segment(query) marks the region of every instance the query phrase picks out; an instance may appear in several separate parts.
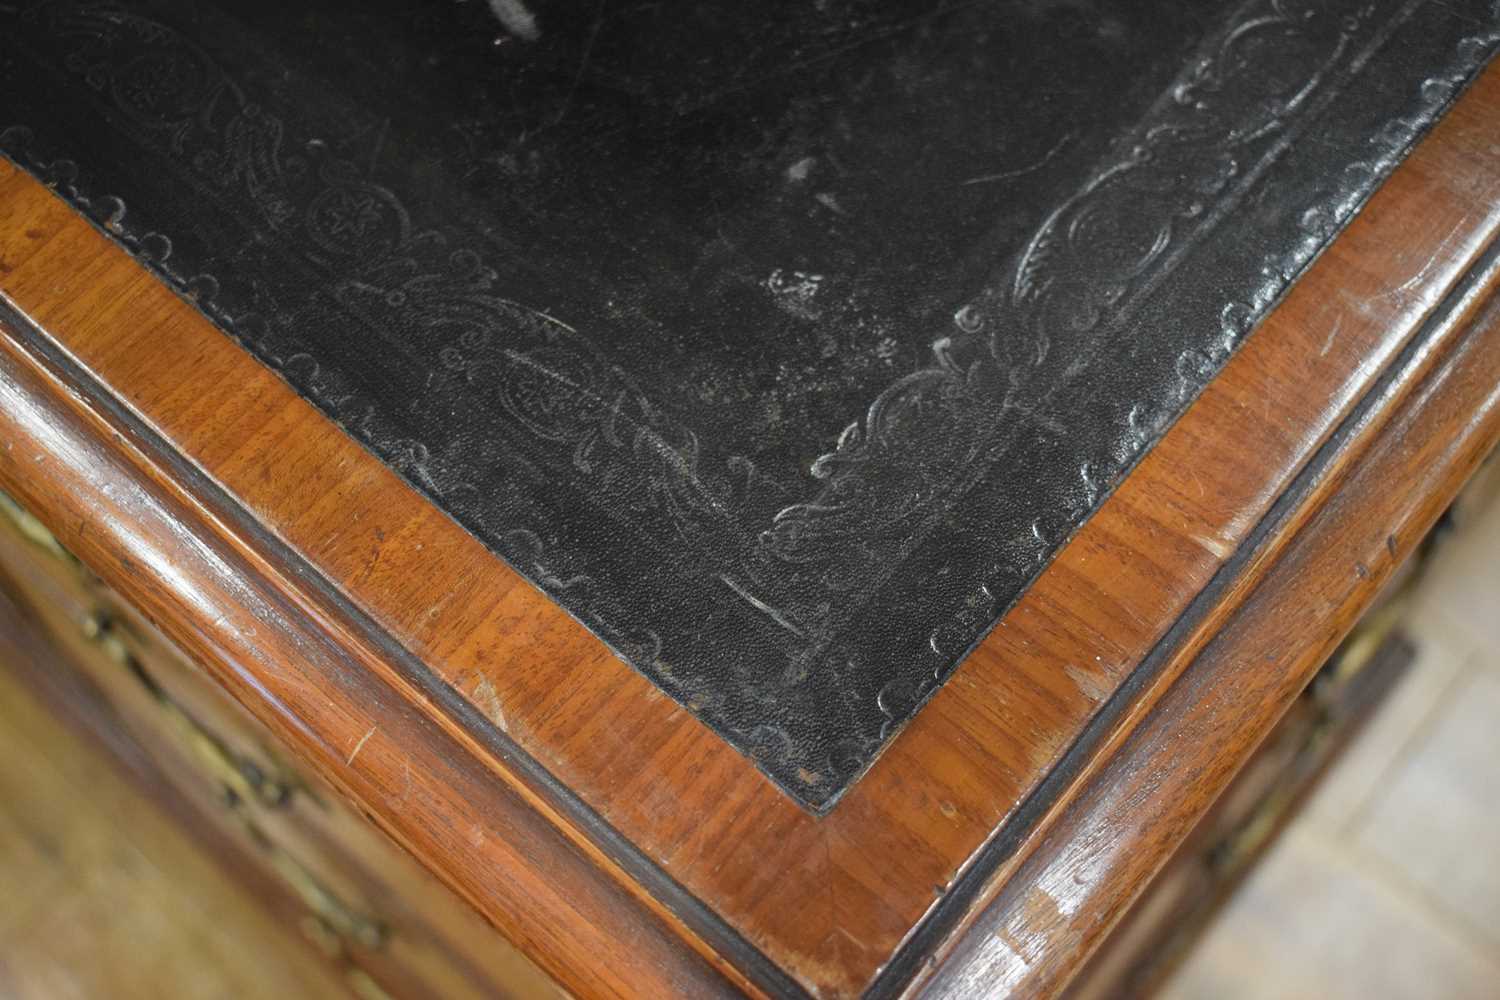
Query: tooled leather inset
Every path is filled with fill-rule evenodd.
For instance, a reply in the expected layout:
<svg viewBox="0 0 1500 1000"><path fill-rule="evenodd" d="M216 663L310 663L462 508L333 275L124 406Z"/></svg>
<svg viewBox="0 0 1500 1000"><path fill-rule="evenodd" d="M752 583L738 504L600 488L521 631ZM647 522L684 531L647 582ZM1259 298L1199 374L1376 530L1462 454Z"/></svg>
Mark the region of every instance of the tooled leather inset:
<svg viewBox="0 0 1500 1000"><path fill-rule="evenodd" d="M825 808L869 763L1197 391L1497 44L1495 4L1253 2L1228 6L1142 116L1094 145L1096 161L949 311L924 360L893 376L825 454L803 458L804 480L736 448L735 428L689 426L604 336L526 294L521 248L502 252L503 221L478 237L468 220L423 214L400 188L375 182L371 168L341 155L291 107L269 105L257 72L231 72L168 3L148 12L113 4L39 4L15 15L3 58L52 87L79 88L95 114L171 175L170 190L208 203L258 244L211 274L176 249L185 236L137 221L157 206L129 189L101 195L87 143L29 120L0 132L0 149L56 186L286 378L804 803ZM516 143L483 124L456 123L472 166L523 186L539 172ZM411 373L416 403L369 391L357 343L317 339L320 320L356 332ZM787 314L817 326L831 285L820 273L785 266L760 282ZM1368 118L1315 163L1297 160L1310 133L1355 106ZM1059 121L1037 164L975 181L1055 168L1089 142ZM1256 232L1262 244L1224 251L1226 222L1275 215ZM453 426L421 429L399 407L453 405ZM1377 72L1389 91L1360 102L1349 95ZM1178 303L1179 331L1162 322L1163 303ZM810 158L787 168L788 184L805 180ZM904 22L870 31L878 39L901 38ZM1256 204L1282 189L1295 206ZM558 121L578 100L562 88ZM829 217L849 210L827 195ZM900 350L881 340L880 363Z"/></svg>

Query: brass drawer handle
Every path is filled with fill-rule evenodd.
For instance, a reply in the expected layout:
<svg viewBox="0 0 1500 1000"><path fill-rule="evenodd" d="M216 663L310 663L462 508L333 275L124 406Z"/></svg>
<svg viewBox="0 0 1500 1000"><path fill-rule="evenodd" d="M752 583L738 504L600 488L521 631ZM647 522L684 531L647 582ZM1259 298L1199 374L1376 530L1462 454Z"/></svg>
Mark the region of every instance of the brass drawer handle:
<svg viewBox="0 0 1500 1000"><path fill-rule="evenodd" d="M248 808L251 803L277 808L288 804L295 786L269 777L254 762L232 751L222 739L200 723L147 673L105 615L96 611L82 622L83 634L101 648L107 657L129 671L148 692L194 757L228 793L228 808L258 848L264 852L272 867L322 926L337 938L371 950L382 946L388 934L385 924L354 909L326 887L307 866L269 837L255 821Z"/></svg>
<svg viewBox="0 0 1500 1000"><path fill-rule="evenodd" d="M83 636L98 646L110 660L126 668L142 683L213 777L242 797L274 806L284 803L290 796L293 783L272 779L251 761L235 754L218 738L198 723L145 673L124 641L113 627L109 615L100 609L88 614L80 625ZM0 510L26 539L85 575L87 571L41 522L4 493L0 491Z"/></svg>
<svg viewBox="0 0 1500 1000"><path fill-rule="evenodd" d="M235 754L217 737L198 723L145 673L120 635L114 630L106 613L96 610L86 616L81 625L83 635L98 646L110 660L128 669L142 684L160 706L198 759L215 779L243 798L272 806L283 804L291 795L292 783L269 778L251 761ZM82 565L40 521L4 493L0 491L0 510L16 527L22 536L55 557L84 573Z"/></svg>
<svg viewBox="0 0 1500 1000"><path fill-rule="evenodd" d="M80 629L108 658L128 671L146 690L180 738L211 777L240 799L278 808L288 803L296 786L295 782L283 780L269 775L251 759L236 753L218 736L199 722L147 673L104 613L96 611L86 616Z"/></svg>
<svg viewBox="0 0 1500 1000"><path fill-rule="evenodd" d="M266 834L247 809L252 802L267 807L287 806L299 783L270 776L252 760L235 752L172 697L142 666L106 611L95 608L79 624L83 636L136 679L162 711L174 731L211 778L227 791L229 809L254 843L265 854L274 870L307 908L316 924L328 932L336 947L348 942L369 950L381 948L388 936L387 925L347 904L331 890L309 868ZM84 574L83 566L40 521L0 491L0 510L27 540ZM356 969L349 972L350 987L360 997L383 998L388 995L366 974Z"/></svg>

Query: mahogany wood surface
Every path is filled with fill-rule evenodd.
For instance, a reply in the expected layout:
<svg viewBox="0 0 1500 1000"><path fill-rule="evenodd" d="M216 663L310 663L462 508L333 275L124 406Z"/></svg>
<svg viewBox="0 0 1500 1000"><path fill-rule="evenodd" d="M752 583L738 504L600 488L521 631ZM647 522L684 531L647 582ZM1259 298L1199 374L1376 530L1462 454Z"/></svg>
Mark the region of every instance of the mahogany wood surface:
<svg viewBox="0 0 1500 1000"><path fill-rule="evenodd" d="M1489 288L1475 289L1455 348L1397 404L1385 431L1335 477L1332 495L1301 528L1271 569L1129 739L1109 760L1024 862L996 887L996 897L926 987L943 996L1052 995L1062 987L1160 867L1358 619L1394 571L1412 551L1500 438L1500 297L1494 290L1491 270Z"/></svg>
<svg viewBox="0 0 1500 1000"><path fill-rule="evenodd" d="M1127 789L1155 752L1195 779L1206 802L1254 743L1192 728L1212 693L1176 679L1201 650L1231 649L1276 692L1302 673L1213 638L1247 615L1330 505L1348 506L1359 526L1382 530L1392 502L1433 503L1463 463L1434 478L1414 465L1387 476L1385 494L1344 503L1341 484L1401 428L1407 408L1471 343L1470 320L1496 278L1482 259L1500 224L1500 71L1491 70L1464 96L867 774L821 819L801 810L730 749L29 176L0 159L0 294L28 319L0 339L0 485L25 501L72 549L199 660L245 705L567 987L585 995L705 995L730 989L837 996L899 991L968 926L981 944L1021 906L1025 925L1048 929L1010 967L962 942L934 984L970 984L1000 974L1043 992L1059 984L1195 815L1189 805ZM1072 845L1111 843L1118 852L1151 833L1137 866L1108 853L1065 912L1028 911ZM1335 600L1315 590L1277 638L1316 651L1366 598L1363 585ZM1308 462L1377 387L1377 397L1289 494ZM1495 429L1482 421L1464 433L1476 451ZM1276 700L1266 693L1254 724L1275 719ZM1445 297L1480 264L1461 301ZM1161 729L1174 709L1182 730Z"/></svg>

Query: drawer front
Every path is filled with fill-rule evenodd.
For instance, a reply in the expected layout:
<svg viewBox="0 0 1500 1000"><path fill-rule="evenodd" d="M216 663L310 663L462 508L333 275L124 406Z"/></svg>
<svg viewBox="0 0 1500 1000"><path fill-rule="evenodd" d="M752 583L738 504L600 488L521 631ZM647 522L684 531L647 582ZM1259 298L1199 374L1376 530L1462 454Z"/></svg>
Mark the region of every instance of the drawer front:
<svg viewBox="0 0 1500 1000"><path fill-rule="evenodd" d="M561 990L505 939L314 775L300 771L272 736L154 627L64 550L37 520L0 493L0 572L21 595L34 619L108 700L131 739L149 755L173 790L230 837L244 855L236 862L256 865L296 903L301 931L343 969L352 992L361 997L542 997L563 995Z"/></svg>

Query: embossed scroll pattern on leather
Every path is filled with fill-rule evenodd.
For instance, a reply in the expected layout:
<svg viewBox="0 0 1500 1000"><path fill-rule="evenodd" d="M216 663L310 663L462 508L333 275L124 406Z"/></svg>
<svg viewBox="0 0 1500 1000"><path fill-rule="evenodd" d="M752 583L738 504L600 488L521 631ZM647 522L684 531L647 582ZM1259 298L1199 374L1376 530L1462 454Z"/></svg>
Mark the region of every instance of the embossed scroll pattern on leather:
<svg viewBox="0 0 1500 1000"><path fill-rule="evenodd" d="M65 196L403 476L810 808L827 808L937 688L1494 51L1500 15L1493 0L1251 0L1239 3L827 3L563 4L393 3L305 5L294 15L246 0L0 4L0 150Z"/></svg>

